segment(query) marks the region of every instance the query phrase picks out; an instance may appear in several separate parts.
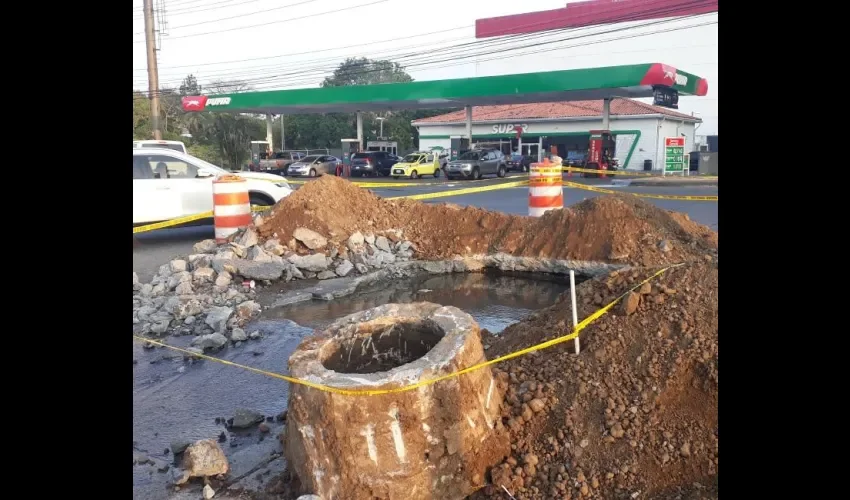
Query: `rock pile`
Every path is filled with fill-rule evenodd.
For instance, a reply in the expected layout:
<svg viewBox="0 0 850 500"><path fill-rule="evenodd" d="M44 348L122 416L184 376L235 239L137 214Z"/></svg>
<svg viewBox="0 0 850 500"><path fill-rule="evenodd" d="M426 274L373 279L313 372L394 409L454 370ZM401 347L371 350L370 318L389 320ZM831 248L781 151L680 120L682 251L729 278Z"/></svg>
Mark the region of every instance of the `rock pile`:
<svg viewBox="0 0 850 500"><path fill-rule="evenodd" d="M257 332L247 333L241 328L261 310L256 300L256 282L286 281L315 278L321 280L365 273L411 259L416 249L412 243L403 239L403 234L399 229L365 234L355 231L341 248L328 248L328 239L307 228L298 228L290 241L283 243L275 239L267 239L261 243L254 228L248 228L236 234L231 242L219 245L213 240L204 240L194 245L193 253L185 259L177 259L161 267L150 283L141 284L135 272L133 280L134 298L133 320L135 333L161 336L170 333L196 336L192 343L199 350L222 348L229 340L236 343L259 337Z"/></svg>
<svg viewBox="0 0 850 500"><path fill-rule="evenodd" d="M318 180L308 183L273 207L267 216L256 221L259 237L291 241L302 228L308 228L321 234L327 249L344 248L349 236L357 232L378 234L391 229L401 230L407 239L416 244L418 257L428 260L449 259L457 255L490 254L501 252L517 256L605 262L649 266L693 260L706 251L717 247L717 233L688 219L687 215L667 211L633 196L621 195L596 197L564 209L550 212L539 218L518 216L472 207L463 207L447 204L430 204L408 199L386 200L335 176L324 176Z"/></svg>

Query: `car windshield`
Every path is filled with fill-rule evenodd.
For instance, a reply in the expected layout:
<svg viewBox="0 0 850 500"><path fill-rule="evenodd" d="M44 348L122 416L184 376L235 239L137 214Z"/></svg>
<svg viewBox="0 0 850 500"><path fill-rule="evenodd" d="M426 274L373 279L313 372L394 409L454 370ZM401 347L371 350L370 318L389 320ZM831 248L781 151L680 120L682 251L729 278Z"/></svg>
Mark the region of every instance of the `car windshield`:
<svg viewBox="0 0 850 500"><path fill-rule="evenodd" d="M370 156L369 153L363 152L357 152L359 153L355 153L352 157L352 159L359 159L366 158Z"/></svg>
<svg viewBox="0 0 850 500"><path fill-rule="evenodd" d="M307 163L312 163L318 160L319 156L317 155L313 155L302 158L298 161L302 162Z"/></svg>
<svg viewBox="0 0 850 500"><path fill-rule="evenodd" d="M404 163L418 163L422 155L411 154L406 156L405 156L403 160Z"/></svg>
<svg viewBox="0 0 850 500"><path fill-rule="evenodd" d="M461 160L479 160L480 157L480 153L476 151L468 151L464 153L458 158Z"/></svg>

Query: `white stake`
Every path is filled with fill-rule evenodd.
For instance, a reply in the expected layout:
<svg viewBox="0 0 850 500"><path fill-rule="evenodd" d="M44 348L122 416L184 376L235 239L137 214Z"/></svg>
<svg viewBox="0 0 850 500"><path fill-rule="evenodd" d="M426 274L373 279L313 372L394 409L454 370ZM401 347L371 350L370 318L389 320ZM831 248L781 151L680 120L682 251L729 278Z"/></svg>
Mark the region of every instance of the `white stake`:
<svg viewBox="0 0 850 500"><path fill-rule="evenodd" d="M578 326L577 311L576 297L575 286L575 274L573 270L570 270L570 289L572 308L573 330ZM580 341L577 335L574 340L575 349L575 353L577 356L580 352Z"/></svg>

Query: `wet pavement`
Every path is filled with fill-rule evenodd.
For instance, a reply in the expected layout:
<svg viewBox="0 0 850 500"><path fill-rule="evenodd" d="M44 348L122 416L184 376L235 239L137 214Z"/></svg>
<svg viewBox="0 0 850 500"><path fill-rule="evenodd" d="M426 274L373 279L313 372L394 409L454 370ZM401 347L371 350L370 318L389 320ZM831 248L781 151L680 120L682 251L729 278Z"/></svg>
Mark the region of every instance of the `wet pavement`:
<svg viewBox="0 0 850 500"><path fill-rule="evenodd" d="M224 488L234 483L233 488L259 489L266 486L284 467L278 436L282 429L282 423L269 421L270 433L262 434L257 427L239 432L227 430L223 422L241 408L254 410L270 418L280 414L287 405L288 383L208 360L187 361L180 353L163 348L145 349L134 341L134 408L133 435L135 452L143 452L154 462L134 466L134 498L145 500L199 498L202 482L195 481L177 493L173 488L176 461L172 454L164 452L174 442L223 437L221 445L230 460L232 469L226 484L216 486ZM551 305L560 293L568 290L568 282L563 278L483 273L432 275L385 282L333 301L316 300L265 310L259 319L246 327L246 332L261 331L262 339L247 341L239 347L230 346L212 355L237 363L279 373L286 373L288 358L303 337L343 316L389 302L429 301L458 307L472 315L482 327L496 333L537 309ZM168 337L167 344L187 347L193 337ZM165 464L169 464L169 470L161 472Z"/></svg>

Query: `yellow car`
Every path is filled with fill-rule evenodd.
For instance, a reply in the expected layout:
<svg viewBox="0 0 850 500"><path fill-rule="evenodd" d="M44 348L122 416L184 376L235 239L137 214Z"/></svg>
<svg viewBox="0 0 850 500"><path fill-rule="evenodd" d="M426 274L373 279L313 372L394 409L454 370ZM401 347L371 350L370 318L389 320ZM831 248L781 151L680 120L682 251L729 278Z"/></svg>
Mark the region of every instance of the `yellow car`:
<svg viewBox="0 0 850 500"><path fill-rule="evenodd" d="M437 179L440 174L440 166L438 156L432 153L426 153L422 152L409 154L403 158L401 162L394 164L391 168L391 174L394 179L401 177L408 177L412 179L416 179L424 175L432 175Z"/></svg>

